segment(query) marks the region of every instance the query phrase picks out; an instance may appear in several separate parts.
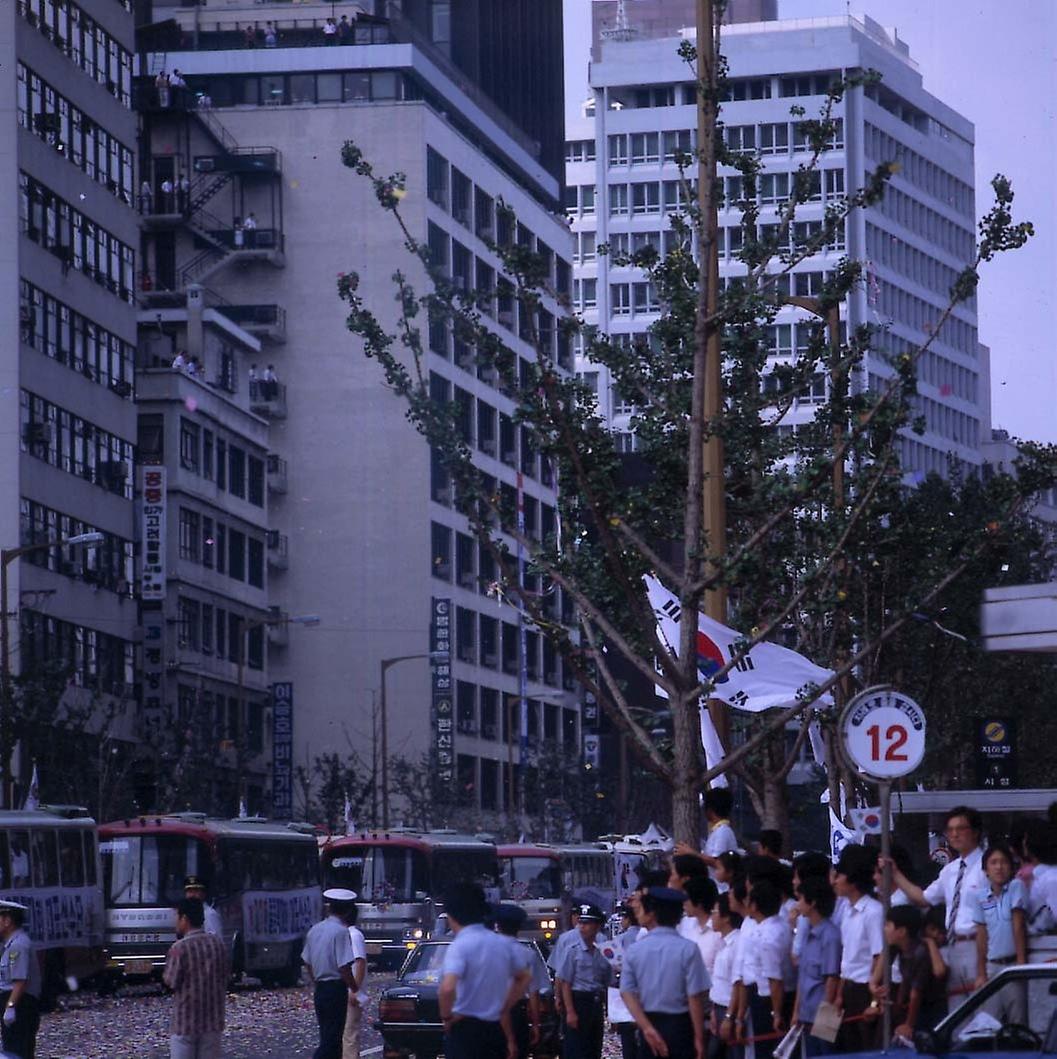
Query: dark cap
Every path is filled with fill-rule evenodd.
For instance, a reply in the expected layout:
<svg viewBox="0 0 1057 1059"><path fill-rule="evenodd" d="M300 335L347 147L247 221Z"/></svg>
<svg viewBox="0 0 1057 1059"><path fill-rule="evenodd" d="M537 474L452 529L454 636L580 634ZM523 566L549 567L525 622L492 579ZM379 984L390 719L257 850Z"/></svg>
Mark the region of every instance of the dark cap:
<svg viewBox="0 0 1057 1059"><path fill-rule="evenodd" d="M681 904L687 900L687 896L685 892L681 890L669 887L650 887L647 891L647 895L654 900L664 902L676 903Z"/></svg>
<svg viewBox="0 0 1057 1059"><path fill-rule="evenodd" d="M629 916L633 915L633 911L625 902L621 901L616 904L614 910L614 914L620 916Z"/></svg>
<svg viewBox="0 0 1057 1059"><path fill-rule="evenodd" d="M207 888L205 883L201 878L196 875L190 875L184 878L184 890L193 889L199 889L206 890Z"/></svg>
<svg viewBox="0 0 1057 1059"><path fill-rule="evenodd" d="M597 923L601 924L605 922L605 917L601 909L595 905L587 903L583 903L578 906L578 913L580 922Z"/></svg>
<svg viewBox="0 0 1057 1059"><path fill-rule="evenodd" d="M527 914L523 908L515 904L503 903L494 908L494 917L497 924L517 930L521 929L527 918Z"/></svg>

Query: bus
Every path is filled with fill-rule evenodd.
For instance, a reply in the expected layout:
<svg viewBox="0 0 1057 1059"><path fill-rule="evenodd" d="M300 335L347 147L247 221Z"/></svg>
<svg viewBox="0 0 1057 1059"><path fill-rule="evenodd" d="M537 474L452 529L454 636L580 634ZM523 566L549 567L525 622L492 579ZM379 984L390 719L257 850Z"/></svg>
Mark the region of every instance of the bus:
<svg viewBox="0 0 1057 1059"><path fill-rule="evenodd" d="M27 905L26 928L41 959L45 1001L64 989L67 977L84 980L93 978L104 970L104 914L95 823L84 808L71 806L44 806L33 810L0 810L0 898Z"/></svg>
<svg viewBox="0 0 1057 1059"><path fill-rule="evenodd" d="M184 895L184 879L191 874L201 878L222 920L235 975L250 974L268 984L295 985L300 981L302 943L307 930L322 917L318 851L314 829L308 824L271 822L260 818L212 819L201 813L141 816L103 825L98 831L106 915L106 949L111 972L128 977L156 976L164 966L167 951L175 939L175 905Z"/></svg>
<svg viewBox="0 0 1057 1059"><path fill-rule="evenodd" d="M561 875L563 904L566 908L583 903L595 904L607 915L612 911L616 901L616 881L613 852L608 842L598 841L558 847Z"/></svg>
<svg viewBox="0 0 1057 1059"><path fill-rule="evenodd" d="M545 955L568 922L562 906L562 877L559 852L555 847L541 844L515 844L498 846L501 896L502 900L516 903L526 911L528 917L521 936L534 939Z"/></svg>
<svg viewBox="0 0 1057 1059"><path fill-rule="evenodd" d="M480 883L491 901L499 898L499 869L496 847L489 837L460 834L451 830L416 831L391 827L388 831L372 831L329 839L322 852L323 886L349 888L358 894L358 928L364 933L368 958L387 964L402 961L408 950L429 936L441 907L444 888L458 882Z"/></svg>

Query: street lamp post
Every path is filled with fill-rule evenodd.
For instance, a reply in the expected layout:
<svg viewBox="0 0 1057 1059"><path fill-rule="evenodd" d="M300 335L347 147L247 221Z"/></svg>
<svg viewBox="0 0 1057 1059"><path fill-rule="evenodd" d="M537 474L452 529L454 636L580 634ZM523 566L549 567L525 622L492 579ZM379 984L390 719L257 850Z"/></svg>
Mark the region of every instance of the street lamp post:
<svg viewBox="0 0 1057 1059"><path fill-rule="evenodd" d="M380 743L381 762L382 812L382 829L389 829L390 818L389 764L388 757L388 722L386 684L386 674L390 668L401 662L422 659L432 659L440 653L417 653L380 659L380 681L379 704L381 736Z"/></svg>
<svg viewBox="0 0 1057 1059"><path fill-rule="evenodd" d="M71 536L8 549L0 549L0 725L6 722L10 701L10 686L11 682L8 589L8 568L11 563L25 555L35 551L80 544L93 547L105 541L105 533L94 531ZM8 785L7 769L9 764L5 736L0 736L0 743L3 747L4 757L0 764L5 774L0 781L0 805L6 800L1 795Z"/></svg>

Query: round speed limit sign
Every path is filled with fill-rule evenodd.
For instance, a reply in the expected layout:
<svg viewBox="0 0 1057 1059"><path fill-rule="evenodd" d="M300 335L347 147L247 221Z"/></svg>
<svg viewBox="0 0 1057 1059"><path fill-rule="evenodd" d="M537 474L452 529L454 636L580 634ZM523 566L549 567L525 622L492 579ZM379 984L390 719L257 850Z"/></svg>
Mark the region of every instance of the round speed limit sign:
<svg viewBox="0 0 1057 1059"><path fill-rule="evenodd" d="M847 704L841 718L841 732L845 751L851 763L868 778L886 782L907 775L920 765L925 753L926 719L923 710L913 700L889 687L877 686L859 693Z"/></svg>

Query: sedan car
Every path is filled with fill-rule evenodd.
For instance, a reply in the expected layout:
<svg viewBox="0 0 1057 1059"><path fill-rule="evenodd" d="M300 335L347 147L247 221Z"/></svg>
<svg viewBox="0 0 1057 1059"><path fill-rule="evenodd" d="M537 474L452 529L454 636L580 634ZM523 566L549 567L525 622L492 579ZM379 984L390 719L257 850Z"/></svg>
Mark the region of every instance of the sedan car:
<svg viewBox="0 0 1057 1059"><path fill-rule="evenodd" d="M974 1053L987 1053L993 1056L1057 1056L1057 963L1006 968L968 998L932 1030L916 1032L913 1051L904 1050L902 1054L929 1057L951 1057ZM893 1059L891 1052L855 1053L858 1059Z"/></svg>
<svg viewBox="0 0 1057 1059"><path fill-rule="evenodd" d="M443 1029L439 1015L438 992L445 953L452 940L450 936L443 940L431 940L420 944L409 953L398 974L396 983L383 991L379 1000L379 1019L374 1026L382 1033L384 1059L405 1059L410 1056L420 1059L434 1059L443 1052ZM541 991L541 1040L531 1054L539 1059L547 1059L559 1055L558 1021L552 990ZM521 940L521 944L530 949L534 960L538 962L534 972L535 979L550 981L542 955L533 941Z"/></svg>

